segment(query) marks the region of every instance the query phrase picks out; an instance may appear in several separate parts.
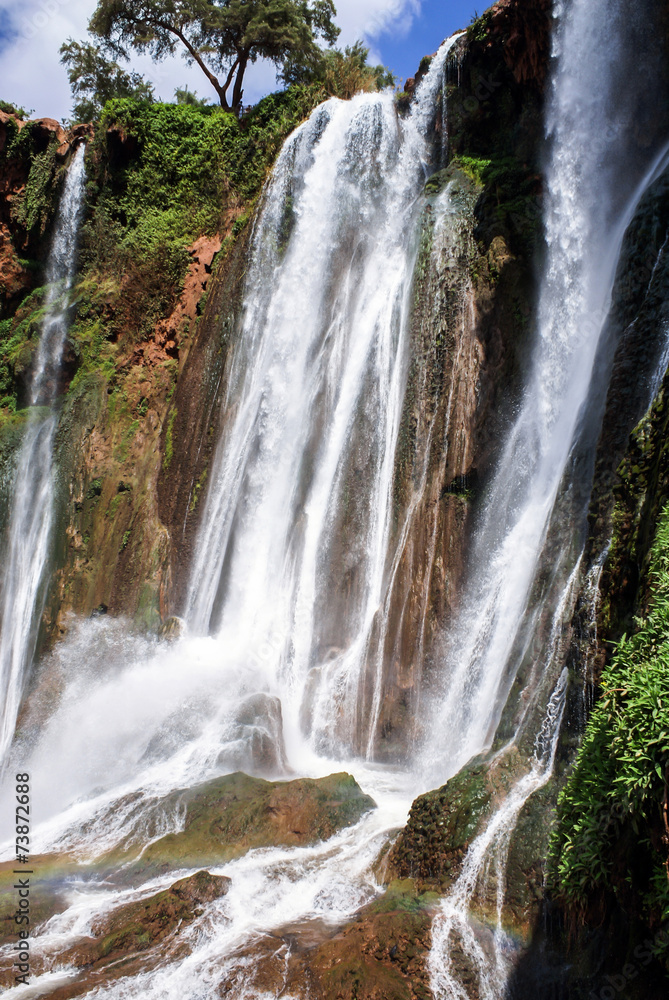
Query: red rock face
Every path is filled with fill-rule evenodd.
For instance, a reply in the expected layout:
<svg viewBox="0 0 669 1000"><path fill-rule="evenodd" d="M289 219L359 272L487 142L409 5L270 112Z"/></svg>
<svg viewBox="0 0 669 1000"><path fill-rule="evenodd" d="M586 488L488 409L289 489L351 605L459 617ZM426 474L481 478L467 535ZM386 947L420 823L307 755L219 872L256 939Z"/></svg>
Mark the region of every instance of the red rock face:
<svg viewBox="0 0 669 1000"><path fill-rule="evenodd" d="M492 23L493 35L502 36L505 60L518 83L531 83L542 89L545 83L550 54L551 11L553 5L550 0L503 0L499 0L492 8Z"/></svg>
<svg viewBox="0 0 669 1000"><path fill-rule="evenodd" d="M32 287L33 279L31 272L21 265L20 257L39 256L40 247L30 246L30 236L15 218L13 209L25 190L30 169L30 160L26 157L18 156L7 159L3 158L15 129L22 130L29 126L31 141L36 153L44 152L54 140L58 144L56 158L61 163L67 159L78 142L93 132L92 125L83 125L67 131L54 119L46 118L28 122L20 119L13 115L0 111L0 317L6 313L10 314L23 296Z"/></svg>

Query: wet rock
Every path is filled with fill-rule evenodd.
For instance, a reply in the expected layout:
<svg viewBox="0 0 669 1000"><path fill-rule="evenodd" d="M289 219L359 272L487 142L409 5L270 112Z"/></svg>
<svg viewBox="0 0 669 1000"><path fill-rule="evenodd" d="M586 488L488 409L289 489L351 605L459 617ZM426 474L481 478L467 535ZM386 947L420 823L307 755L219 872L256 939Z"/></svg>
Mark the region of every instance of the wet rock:
<svg viewBox="0 0 669 1000"><path fill-rule="evenodd" d="M339 830L356 822L376 804L362 791L352 776L342 773L319 779L303 778L288 782L271 782L238 772L169 796L164 803L166 810L185 808L184 828L181 832L168 835L149 845L142 855L142 864L165 868L219 864L239 856L252 848L274 846L303 846L329 838Z"/></svg>
<svg viewBox="0 0 669 1000"><path fill-rule="evenodd" d="M284 743L282 710L280 698L263 693L259 693L246 698L238 708L234 721L227 734L227 738L233 745L226 748L219 757L219 765L228 769L233 767L252 774L269 777L285 775L289 767Z"/></svg>
<svg viewBox="0 0 669 1000"><path fill-rule="evenodd" d="M121 957L145 951L169 937L178 934L181 926L201 915L205 906L228 893L231 880L223 876L214 876L205 870L177 882L168 889L146 899L119 907L92 927L93 940L87 940L75 946L63 956L64 960L79 968L117 960Z"/></svg>
<svg viewBox="0 0 669 1000"><path fill-rule="evenodd" d="M64 880L67 873L72 870L72 865L59 865L52 860L22 867L32 870L29 876L18 874L13 870L20 867L15 863L5 862L0 867L0 945L17 940L17 933L22 927L15 922L18 899L18 894L15 885L18 879L28 878L30 893L30 933L55 914L64 911L67 906L64 893Z"/></svg>
<svg viewBox="0 0 669 1000"><path fill-rule="evenodd" d="M184 620L176 616L170 616L163 624L160 629L160 637L171 641L177 639L183 634L185 624Z"/></svg>
<svg viewBox="0 0 669 1000"><path fill-rule="evenodd" d="M284 928L254 943L232 959L230 978L221 984L220 995L226 996L226 990L232 988L240 968L244 969L245 985L255 991L254 995L289 995L299 997L312 996L324 1000L427 1000L431 997L426 961L431 939L430 930L437 897L431 893L419 894L412 879L392 883L384 894L361 909L354 919L341 928L308 925Z"/></svg>
<svg viewBox="0 0 669 1000"><path fill-rule="evenodd" d="M441 788L418 797L413 803L407 824L389 853L385 866L385 878L416 878L419 885L447 888L458 875L462 860L470 844L482 830L486 822L511 786L528 767L516 748L512 747L508 752L495 758L493 765L483 757L476 758Z"/></svg>
<svg viewBox="0 0 669 1000"><path fill-rule="evenodd" d="M552 0L526 0L522 5L513 0L499 0L492 8L490 15L492 34L502 38L506 63L512 71L517 82L522 83L531 83L543 89L550 57Z"/></svg>

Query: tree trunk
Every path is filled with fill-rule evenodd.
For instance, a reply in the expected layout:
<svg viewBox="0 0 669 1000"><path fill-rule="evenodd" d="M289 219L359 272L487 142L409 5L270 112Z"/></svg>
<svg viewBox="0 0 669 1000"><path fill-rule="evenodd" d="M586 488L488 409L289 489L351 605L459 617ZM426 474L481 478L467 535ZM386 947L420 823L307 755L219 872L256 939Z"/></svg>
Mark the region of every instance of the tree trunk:
<svg viewBox="0 0 669 1000"><path fill-rule="evenodd" d="M239 58L233 91L231 108L236 114L240 113L242 104L243 90L242 86L244 73L248 63L249 55L249 51L246 50L239 53Z"/></svg>

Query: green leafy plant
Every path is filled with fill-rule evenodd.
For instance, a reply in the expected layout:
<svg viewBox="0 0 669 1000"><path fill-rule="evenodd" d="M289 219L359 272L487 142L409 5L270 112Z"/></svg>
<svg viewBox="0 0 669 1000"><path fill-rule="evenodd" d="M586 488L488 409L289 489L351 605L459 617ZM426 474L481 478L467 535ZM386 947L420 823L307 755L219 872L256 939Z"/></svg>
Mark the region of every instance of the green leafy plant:
<svg viewBox="0 0 669 1000"><path fill-rule="evenodd" d="M634 897L649 923L669 917L669 883L667 872L669 852L665 843L664 810L669 780L669 507L664 508L658 524L648 576L652 597L647 615L636 620L636 632L620 639L611 663L602 676L602 694L588 722L585 737L573 771L558 801L558 823L550 846L555 895L576 915L586 914L594 898L612 892L627 900Z"/></svg>
<svg viewBox="0 0 669 1000"><path fill-rule="evenodd" d="M198 66L216 93L222 108L238 113L242 106L244 75L249 64L260 58L269 59L281 70L286 63L310 66L321 58L319 37L333 45L340 32L332 20L336 12L332 0L178 0L170 3L163 0L99 0L88 29L115 55L126 55L128 48L150 53L157 61L180 49L190 62Z"/></svg>
<svg viewBox="0 0 669 1000"><path fill-rule="evenodd" d="M129 97L142 101L151 102L154 98L153 87L138 72L127 72L121 68L117 62L105 58L99 47L85 42L76 42L71 38L60 47L61 62L68 68L68 77L75 102L72 111L72 117L75 122L97 122L106 103L113 98Z"/></svg>

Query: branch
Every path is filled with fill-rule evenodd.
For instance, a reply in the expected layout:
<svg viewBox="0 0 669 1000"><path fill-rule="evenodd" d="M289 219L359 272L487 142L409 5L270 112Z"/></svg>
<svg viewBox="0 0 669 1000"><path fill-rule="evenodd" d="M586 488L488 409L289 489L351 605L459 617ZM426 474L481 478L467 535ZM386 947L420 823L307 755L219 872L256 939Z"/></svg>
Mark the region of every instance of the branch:
<svg viewBox="0 0 669 1000"><path fill-rule="evenodd" d="M231 76L228 78L225 87L221 87L217 77L211 72L202 59L199 53L179 28L176 27L160 20L155 20L155 25L163 30L173 34L181 41L193 59L201 69L216 91L222 104L227 111L228 107L225 95ZM236 62L231 71L231 75L236 67Z"/></svg>
<svg viewBox="0 0 669 1000"><path fill-rule="evenodd" d="M225 94L230 85L232 81L235 71L239 65L240 61L239 55L233 64L227 77L222 89Z"/></svg>

